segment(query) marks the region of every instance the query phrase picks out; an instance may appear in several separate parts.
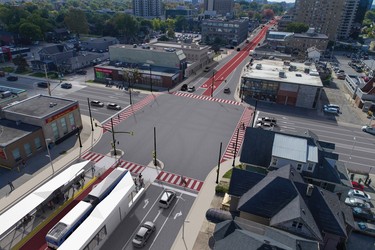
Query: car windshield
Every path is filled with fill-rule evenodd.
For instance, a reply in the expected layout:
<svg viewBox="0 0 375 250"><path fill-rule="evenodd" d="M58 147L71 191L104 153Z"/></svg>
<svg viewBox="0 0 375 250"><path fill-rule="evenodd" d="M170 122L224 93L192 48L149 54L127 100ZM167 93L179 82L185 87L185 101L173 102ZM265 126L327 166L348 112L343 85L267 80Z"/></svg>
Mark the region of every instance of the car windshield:
<svg viewBox="0 0 375 250"><path fill-rule="evenodd" d="M136 234L135 239L141 241L143 240L143 236Z"/></svg>

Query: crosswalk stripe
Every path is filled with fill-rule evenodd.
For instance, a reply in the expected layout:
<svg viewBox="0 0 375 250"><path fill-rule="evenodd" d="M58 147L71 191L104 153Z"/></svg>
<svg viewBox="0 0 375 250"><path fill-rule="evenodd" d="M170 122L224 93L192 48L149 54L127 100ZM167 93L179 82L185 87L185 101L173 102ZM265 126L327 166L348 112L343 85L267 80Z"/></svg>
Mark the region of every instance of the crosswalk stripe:
<svg viewBox="0 0 375 250"><path fill-rule="evenodd" d="M176 175L174 175L170 182L173 183L174 183L178 176Z"/></svg>

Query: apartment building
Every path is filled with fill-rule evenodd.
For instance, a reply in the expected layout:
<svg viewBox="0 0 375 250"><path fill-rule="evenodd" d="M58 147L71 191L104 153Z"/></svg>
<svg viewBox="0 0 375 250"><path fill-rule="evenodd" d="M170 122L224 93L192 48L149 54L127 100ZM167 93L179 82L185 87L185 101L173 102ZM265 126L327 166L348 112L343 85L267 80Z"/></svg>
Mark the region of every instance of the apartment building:
<svg viewBox="0 0 375 250"><path fill-rule="evenodd" d="M319 33L326 34L331 41L338 39L345 39L349 37L353 26L359 1L357 0L317 0L313 1L309 0L296 0L295 9L294 21L304 23L315 29Z"/></svg>
<svg viewBox="0 0 375 250"><path fill-rule="evenodd" d="M138 16L146 18L150 18L161 17L162 15L162 4L161 0L133 0L133 15Z"/></svg>
<svg viewBox="0 0 375 250"><path fill-rule="evenodd" d="M233 20L217 19L207 19L202 22L202 41L207 43L211 43L218 37L224 42L231 45L236 46L246 40L248 33L248 20L242 19Z"/></svg>
<svg viewBox="0 0 375 250"><path fill-rule="evenodd" d="M234 1L232 0L204 0L204 10L207 11L216 11L216 14L224 16L228 14L231 15L232 15L233 11Z"/></svg>

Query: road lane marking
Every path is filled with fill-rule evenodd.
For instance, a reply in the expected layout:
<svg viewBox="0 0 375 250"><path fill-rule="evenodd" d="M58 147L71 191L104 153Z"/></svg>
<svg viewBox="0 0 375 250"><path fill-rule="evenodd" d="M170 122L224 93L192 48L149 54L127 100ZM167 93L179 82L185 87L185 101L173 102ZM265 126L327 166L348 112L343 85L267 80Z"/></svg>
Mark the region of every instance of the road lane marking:
<svg viewBox="0 0 375 250"><path fill-rule="evenodd" d="M177 192L182 193L189 196L196 197L198 196L198 194L190 192L183 190L170 186L169 186L165 184L162 185L158 183L154 182L150 184L156 186L163 188L168 187L167 189L172 190Z"/></svg>

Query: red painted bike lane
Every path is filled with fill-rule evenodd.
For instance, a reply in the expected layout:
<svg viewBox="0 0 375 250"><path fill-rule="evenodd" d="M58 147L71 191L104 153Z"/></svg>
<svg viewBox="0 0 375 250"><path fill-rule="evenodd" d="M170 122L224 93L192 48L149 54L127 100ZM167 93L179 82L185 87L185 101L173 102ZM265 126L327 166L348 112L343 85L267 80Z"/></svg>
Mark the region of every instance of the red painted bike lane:
<svg viewBox="0 0 375 250"><path fill-rule="evenodd" d="M250 50L253 50L257 46L260 41L265 35L269 27L275 23L272 21L270 25L265 26L257 36L251 41L234 57L222 67L212 76L202 84L201 88L207 89L201 94L205 96L210 96L220 85L238 66L244 59L248 57Z"/></svg>

